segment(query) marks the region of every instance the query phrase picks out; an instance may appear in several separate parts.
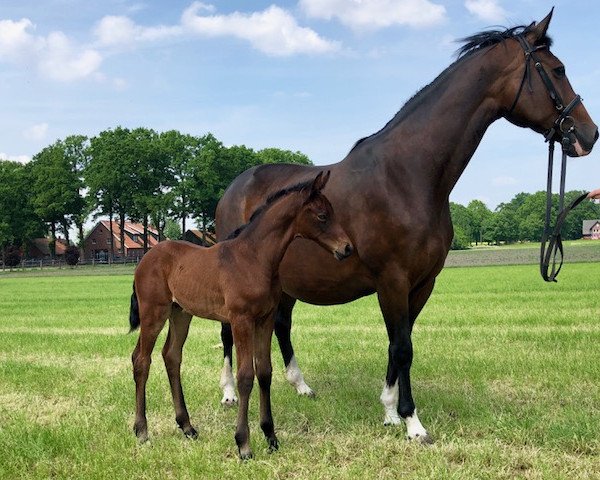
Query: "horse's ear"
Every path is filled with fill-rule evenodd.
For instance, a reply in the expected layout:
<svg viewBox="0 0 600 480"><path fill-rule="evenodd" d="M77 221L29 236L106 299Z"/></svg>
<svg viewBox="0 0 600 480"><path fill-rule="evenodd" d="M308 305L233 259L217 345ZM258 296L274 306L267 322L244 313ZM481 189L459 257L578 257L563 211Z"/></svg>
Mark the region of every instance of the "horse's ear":
<svg viewBox="0 0 600 480"><path fill-rule="evenodd" d="M311 186L311 195L320 192L324 188L328 181L330 176L330 172L329 170L325 172L320 172L316 177Z"/></svg>
<svg viewBox="0 0 600 480"><path fill-rule="evenodd" d="M528 36L530 36L530 40L533 43L545 37L553 14L554 6L552 8L548 15L542 20L538 23L529 27L529 31Z"/></svg>

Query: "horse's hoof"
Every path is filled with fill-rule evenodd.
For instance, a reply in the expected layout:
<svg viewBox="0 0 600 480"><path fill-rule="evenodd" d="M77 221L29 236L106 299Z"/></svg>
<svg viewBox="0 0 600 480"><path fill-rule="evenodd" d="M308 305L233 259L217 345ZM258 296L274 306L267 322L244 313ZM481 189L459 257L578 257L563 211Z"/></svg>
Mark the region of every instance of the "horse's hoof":
<svg viewBox="0 0 600 480"><path fill-rule="evenodd" d="M295 386L298 395L301 396L305 396L310 398L314 398L316 397L316 393L305 383L301 383L301 384Z"/></svg>
<svg viewBox="0 0 600 480"><path fill-rule="evenodd" d="M268 449L269 453L273 453L277 451L279 448L279 444L277 438L274 437L272 438L267 439L268 445Z"/></svg>
<svg viewBox="0 0 600 480"><path fill-rule="evenodd" d="M142 444L147 442L149 438L148 435L147 427L146 426L142 426L134 425L133 429L134 433L137 437L138 443Z"/></svg>
<svg viewBox="0 0 600 480"><path fill-rule="evenodd" d="M222 406L227 407L232 407L236 405L238 401L237 397L234 395L232 396L224 396L221 401Z"/></svg>
<svg viewBox="0 0 600 480"><path fill-rule="evenodd" d="M195 440L199 437L199 435L196 429L190 426L187 430L183 430L183 432L186 438L192 439Z"/></svg>
<svg viewBox="0 0 600 480"><path fill-rule="evenodd" d="M239 455L241 461L248 461L252 459L253 459L253 455L252 451L249 450L248 452L242 453L240 450Z"/></svg>
<svg viewBox="0 0 600 480"><path fill-rule="evenodd" d="M427 433L424 434L416 434L413 438L409 437L410 442L411 441L416 442L422 445L430 445L434 444L433 438Z"/></svg>
<svg viewBox="0 0 600 480"><path fill-rule="evenodd" d="M384 420L384 426L391 426L400 424L402 422L401 418L397 415L392 415L386 414Z"/></svg>

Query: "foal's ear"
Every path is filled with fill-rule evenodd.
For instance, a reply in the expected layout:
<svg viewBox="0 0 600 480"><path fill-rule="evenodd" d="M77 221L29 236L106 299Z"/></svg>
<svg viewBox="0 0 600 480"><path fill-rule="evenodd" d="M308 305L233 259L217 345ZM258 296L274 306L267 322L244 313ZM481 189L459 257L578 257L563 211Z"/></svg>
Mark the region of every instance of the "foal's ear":
<svg viewBox="0 0 600 480"><path fill-rule="evenodd" d="M539 40L545 37L553 14L554 7L553 6L548 15L542 20L537 24L532 27L531 28L528 35L533 42L534 43Z"/></svg>
<svg viewBox="0 0 600 480"><path fill-rule="evenodd" d="M317 193L321 192L327 183L329 179L331 173L329 170L325 172L320 172L316 177L311 186L311 195Z"/></svg>

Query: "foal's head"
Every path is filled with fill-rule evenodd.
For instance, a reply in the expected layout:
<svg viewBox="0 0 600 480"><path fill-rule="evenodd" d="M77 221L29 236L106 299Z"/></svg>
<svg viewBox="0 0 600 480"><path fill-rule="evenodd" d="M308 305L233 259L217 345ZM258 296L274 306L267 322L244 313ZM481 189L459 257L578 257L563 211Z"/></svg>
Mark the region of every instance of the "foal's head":
<svg viewBox="0 0 600 480"><path fill-rule="evenodd" d="M295 222L296 236L313 240L327 250L331 251L337 260L341 260L351 255L354 249L351 242L346 233L336 219L332 206L328 199L321 193L329 179L330 171L325 172L320 172L310 186L305 192L306 198L300 212L297 216Z"/></svg>

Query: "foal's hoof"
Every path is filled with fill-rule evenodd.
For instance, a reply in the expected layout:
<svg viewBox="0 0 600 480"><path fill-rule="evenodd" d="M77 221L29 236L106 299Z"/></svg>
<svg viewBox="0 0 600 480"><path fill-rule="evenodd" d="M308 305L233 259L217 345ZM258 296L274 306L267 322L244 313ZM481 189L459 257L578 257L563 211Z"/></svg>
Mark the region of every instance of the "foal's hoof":
<svg viewBox="0 0 600 480"><path fill-rule="evenodd" d="M240 450L239 455L241 461L245 461L252 460L253 458L253 454L250 450L244 453Z"/></svg>
<svg viewBox="0 0 600 480"><path fill-rule="evenodd" d="M147 442L149 438L148 435L147 428L145 427L139 427L135 424L133 429L136 436L139 444L143 444Z"/></svg>
<svg viewBox="0 0 600 480"><path fill-rule="evenodd" d="M277 438L273 437L274 438L269 438L267 439L268 447L268 451L269 453L273 453L277 451L279 448L279 444Z"/></svg>
<svg viewBox="0 0 600 480"><path fill-rule="evenodd" d="M182 429L183 432L186 438L192 439L195 440L197 439L199 435L197 431L194 427L190 426L190 427L186 429Z"/></svg>
<svg viewBox="0 0 600 480"><path fill-rule="evenodd" d="M307 397L311 398L315 398L316 394L305 382L301 384L295 386L298 395Z"/></svg>
<svg viewBox="0 0 600 480"><path fill-rule="evenodd" d="M434 442L433 438L427 433L423 434L415 434L415 436L411 437L409 437L409 440L418 443L422 445L432 445Z"/></svg>

